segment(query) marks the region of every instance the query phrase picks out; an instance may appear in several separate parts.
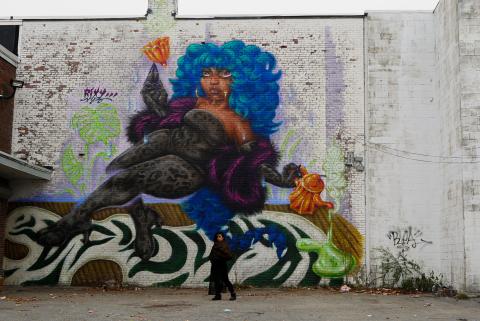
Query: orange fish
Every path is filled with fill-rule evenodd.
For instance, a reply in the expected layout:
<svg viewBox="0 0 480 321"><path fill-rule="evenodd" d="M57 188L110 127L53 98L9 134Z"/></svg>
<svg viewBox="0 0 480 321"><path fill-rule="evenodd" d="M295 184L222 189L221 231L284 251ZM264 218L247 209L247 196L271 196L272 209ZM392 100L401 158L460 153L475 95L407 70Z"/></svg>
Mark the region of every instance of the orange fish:
<svg viewBox="0 0 480 321"><path fill-rule="evenodd" d="M170 50L169 37L160 37L149 43L143 47L143 51L149 60L155 63L158 63L163 66L166 66L170 54Z"/></svg>
<svg viewBox="0 0 480 321"><path fill-rule="evenodd" d="M313 214L316 209L320 207L326 207L331 210L334 206L332 202L324 202L321 198L321 193L324 189L325 185L320 174L309 174L306 168L300 165L300 172L302 176L301 178L296 180L296 187L290 195L289 197L291 209L300 214Z"/></svg>

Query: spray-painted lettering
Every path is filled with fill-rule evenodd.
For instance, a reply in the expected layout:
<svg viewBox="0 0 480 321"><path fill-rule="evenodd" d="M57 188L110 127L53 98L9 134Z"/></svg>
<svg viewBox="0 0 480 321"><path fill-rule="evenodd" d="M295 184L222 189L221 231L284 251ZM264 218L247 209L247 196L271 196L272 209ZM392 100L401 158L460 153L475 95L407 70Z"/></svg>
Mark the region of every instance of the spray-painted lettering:
<svg viewBox="0 0 480 321"><path fill-rule="evenodd" d="M409 227L402 229L390 230L387 234L388 239L393 241L393 245L398 248L404 249L415 248L420 245L423 244L423 245L432 244L433 242L425 240L422 236L423 232L410 226Z"/></svg>
<svg viewBox="0 0 480 321"><path fill-rule="evenodd" d="M83 102L87 102L91 104L94 103L100 103L106 100L108 101L112 101L114 97L115 97L119 94L115 92L106 91L108 90L105 88L101 89L100 87L94 88L96 87L93 87L89 88L85 88L84 91L83 98L80 100Z"/></svg>

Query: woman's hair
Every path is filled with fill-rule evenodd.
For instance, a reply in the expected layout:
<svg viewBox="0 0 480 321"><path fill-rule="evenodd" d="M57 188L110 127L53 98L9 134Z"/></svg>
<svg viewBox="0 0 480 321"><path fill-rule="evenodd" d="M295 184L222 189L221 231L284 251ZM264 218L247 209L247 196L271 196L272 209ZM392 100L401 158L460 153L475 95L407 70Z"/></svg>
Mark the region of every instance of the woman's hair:
<svg viewBox="0 0 480 321"><path fill-rule="evenodd" d="M243 41L233 40L218 46L212 43L198 44L192 44L187 47L185 55L181 56L177 62L178 66L175 79L170 80L173 85L173 98L201 96L205 95L201 87L200 82L204 68L224 68L231 72L233 81L229 98L229 106L238 114L248 120L254 133L263 137L267 137L278 129L279 123L274 122L276 108L279 103L278 86L277 82L281 76L281 71L274 72L276 61L272 54L261 50L257 45L245 45Z"/></svg>
<svg viewBox="0 0 480 321"><path fill-rule="evenodd" d="M216 241L218 236L220 235L224 238L222 239L225 239L225 234L222 232L217 232L216 234L215 232L214 240Z"/></svg>

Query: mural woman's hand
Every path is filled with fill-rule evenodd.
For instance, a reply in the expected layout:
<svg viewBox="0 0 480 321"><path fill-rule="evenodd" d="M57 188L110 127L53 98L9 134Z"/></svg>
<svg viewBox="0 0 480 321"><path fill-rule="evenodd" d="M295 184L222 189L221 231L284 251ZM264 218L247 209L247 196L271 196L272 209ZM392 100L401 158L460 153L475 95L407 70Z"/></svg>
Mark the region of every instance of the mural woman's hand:
<svg viewBox="0 0 480 321"><path fill-rule="evenodd" d="M145 104L149 110L151 110L161 117L165 117L168 112L168 105L167 103L168 95L159 76L157 68L155 64L153 64L141 90L141 94Z"/></svg>
<svg viewBox="0 0 480 321"><path fill-rule="evenodd" d="M279 187L292 188L296 186L295 181L301 177L300 169L299 165L292 163L288 163L290 164L285 165L281 174L274 168L270 165L266 164L261 165L261 171L266 181L269 183Z"/></svg>
<svg viewBox="0 0 480 321"><path fill-rule="evenodd" d="M284 181L289 184L290 187L295 187L296 185L296 181L300 178L302 177L302 165L298 165L294 163L290 163L286 165L285 165L283 169L282 174Z"/></svg>

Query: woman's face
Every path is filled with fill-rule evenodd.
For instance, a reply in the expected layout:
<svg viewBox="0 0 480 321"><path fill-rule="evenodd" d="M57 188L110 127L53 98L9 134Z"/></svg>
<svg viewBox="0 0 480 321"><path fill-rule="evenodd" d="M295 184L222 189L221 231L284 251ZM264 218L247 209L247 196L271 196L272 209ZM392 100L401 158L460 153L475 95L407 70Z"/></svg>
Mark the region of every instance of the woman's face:
<svg viewBox="0 0 480 321"><path fill-rule="evenodd" d="M208 99L214 102L223 102L227 100L230 93L231 92L230 85L233 82L231 73L227 69L208 68L204 68L202 72L201 86L206 95Z"/></svg>
<svg viewBox="0 0 480 321"><path fill-rule="evenodd" d="M223 241L224 239L223 235L219 234L216 236L217 241Z"/></svg>

